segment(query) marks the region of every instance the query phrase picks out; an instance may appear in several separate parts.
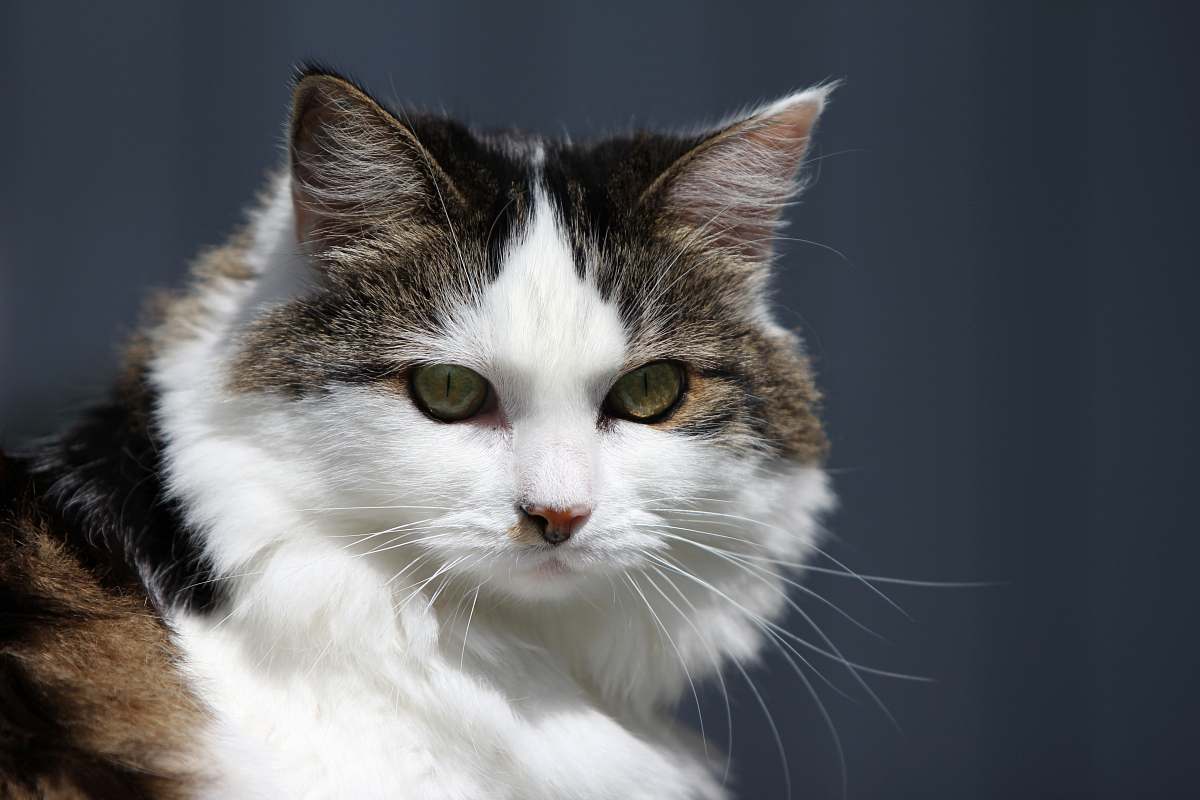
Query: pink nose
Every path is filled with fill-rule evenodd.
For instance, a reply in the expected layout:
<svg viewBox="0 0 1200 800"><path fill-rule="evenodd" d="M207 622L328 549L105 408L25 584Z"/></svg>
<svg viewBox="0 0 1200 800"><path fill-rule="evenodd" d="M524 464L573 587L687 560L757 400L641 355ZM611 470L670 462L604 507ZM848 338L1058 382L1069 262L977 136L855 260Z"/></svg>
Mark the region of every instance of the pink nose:
<svg viewBox="0 0 1200 800"><path fill-rule="evenodd" d="M578 528L582 526L590 515L591 509L586 506L576 505L565 508L556 508L539 505L524 505L521 510L533 519L538 526L542 538L551 545L558 545L568 540Z"/></svg>

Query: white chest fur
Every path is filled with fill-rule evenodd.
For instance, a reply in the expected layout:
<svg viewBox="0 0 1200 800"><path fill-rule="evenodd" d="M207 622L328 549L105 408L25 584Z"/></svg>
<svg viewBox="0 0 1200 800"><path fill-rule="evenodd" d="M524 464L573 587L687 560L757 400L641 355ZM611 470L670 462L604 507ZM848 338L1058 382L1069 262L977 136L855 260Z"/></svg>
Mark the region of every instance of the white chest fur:
<svg viewBox="0 0 1200 800"><path fill-rule="evenodd" d="M564 666L536 648L492 649L487 657L498 676L478 678L479 653L417 647L419 654L397 652L403 633L388 645L364 643L363 652L347 653L343 639L297 649L279 642L246 641L240 624L185 615L175 622L197 685L219 720L216 771L226 793L232 776L245 775L273 796L316 798L515 798L719 798L725 796L693 737L652 714L618 716L605 710L566 675ZM488 648L489 633L477 618L470 636Z"/></svg>

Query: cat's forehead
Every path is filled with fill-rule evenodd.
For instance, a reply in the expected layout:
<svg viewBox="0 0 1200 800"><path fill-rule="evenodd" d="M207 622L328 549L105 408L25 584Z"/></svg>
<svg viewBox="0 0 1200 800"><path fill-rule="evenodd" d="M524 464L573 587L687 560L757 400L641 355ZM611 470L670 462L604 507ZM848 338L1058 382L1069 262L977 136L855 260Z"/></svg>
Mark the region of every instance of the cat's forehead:
<svg viewBox="0 0 1200 800"><path fill-rule="evenodd" d="M496 279L488 287L472 315L477 347L492 372L502 372L500 379L523 383L527 395L553 402L569 399L558 394L579 396L579 389L602 385L621 369L628 357L625 327L615 304L603 296L576 263L576 253L560 219L544 192L537 190L527 223L505 250Z"/></svg>

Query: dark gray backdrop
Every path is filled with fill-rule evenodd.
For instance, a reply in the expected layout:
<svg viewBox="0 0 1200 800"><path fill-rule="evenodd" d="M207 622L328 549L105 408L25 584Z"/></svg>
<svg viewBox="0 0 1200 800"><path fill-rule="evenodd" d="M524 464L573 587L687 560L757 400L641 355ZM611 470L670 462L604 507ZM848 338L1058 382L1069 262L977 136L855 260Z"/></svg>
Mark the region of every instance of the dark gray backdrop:
<svg viewBox="0 0 1200 800"><path fill-rule="evenodd" d="M898 733L872 705L825 693L847 752L850 798L1196 797L1196 540L1196 265L1197 16L1183 3L818 2L543 5L510 2L293 4L4 4L0 12L0 439L8 446L58 426L63 414L103 386L147 288L178 284L194 251L223 237L278 157L290 64L314 56L355 73L381 94L470 116L477 123L586 135L630 123L690 124L828 77L846 77L819 135L820 180L793 215L792 235L821 245L788 244L778 283L782 315L806 332L827 390L834 466L844 506L833 521L837 554L860 571L914 578L1003 580L1002 587L972 590L896 588L911 623L857 584L826 579L811 584L888 637L882 644L813 609L850 654L871 664L934 676L934 685L874 682L903 729ZM797 797L837 797L841 789L829 735L797 679L776 657L757 673L788 747ZM751 694L735 690L735 754L745 798L783 796L779 760ZM706 700L710 732L722 732L721 703Z"/></svg>

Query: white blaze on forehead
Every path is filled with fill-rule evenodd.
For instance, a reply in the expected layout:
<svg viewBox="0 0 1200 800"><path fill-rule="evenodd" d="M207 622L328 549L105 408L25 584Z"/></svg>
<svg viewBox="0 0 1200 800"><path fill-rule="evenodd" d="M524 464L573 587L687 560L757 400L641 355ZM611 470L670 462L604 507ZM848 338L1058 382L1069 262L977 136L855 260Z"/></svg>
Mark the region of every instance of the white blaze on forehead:
<svg viewBox="0 0 1200 800"><path fill-rule="evenodd" d="M488 289L482 306L481 325L487 333L483 339L499 381L516 396L504 398L516 407L509 410L517 415L537 414L552 407L578 408L582 401L594 406L597 383L613 376L623 363L626 343L624 330L616 307L605 301L591 283L580 278L575 264L573 250L544 194L538 191L529 227L506 254L498 277Z"/></svg>
<svg viewBox="0 0 1200 800"><path fill-rule="evenodd" d="M626 342L617 308L604 300L593 285L579 276L572 248L544 194L538 193L529 227L507 253L498 277L486 293L477 318L490 372L513 430L518 489L523 501L559 506L594 504L596 496L597 416L607 385L623 364Z"/></svg>

